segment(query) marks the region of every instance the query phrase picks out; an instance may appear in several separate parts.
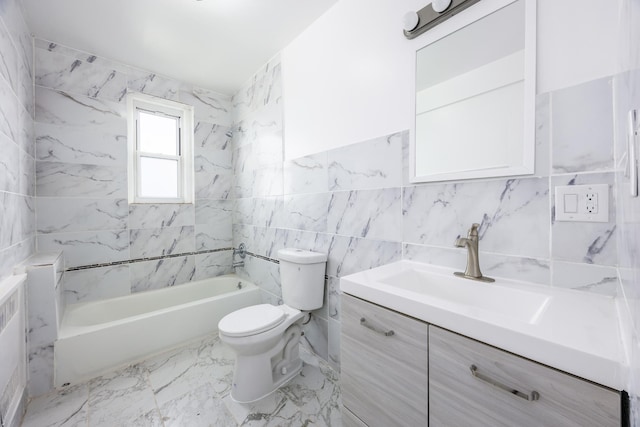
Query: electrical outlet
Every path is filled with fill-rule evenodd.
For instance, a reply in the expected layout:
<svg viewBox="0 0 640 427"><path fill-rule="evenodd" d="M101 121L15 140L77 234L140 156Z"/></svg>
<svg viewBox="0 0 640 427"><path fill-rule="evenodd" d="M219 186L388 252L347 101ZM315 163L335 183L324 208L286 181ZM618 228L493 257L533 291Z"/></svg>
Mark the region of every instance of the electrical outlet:
<svg viewBox="0 0 640 427"><path fill-rule="evenodd" d="M609 218L609 186L606 184L595 184L591 185L581 185L559 186L555 187L555 221L562 221L608 222Z"/></svg>

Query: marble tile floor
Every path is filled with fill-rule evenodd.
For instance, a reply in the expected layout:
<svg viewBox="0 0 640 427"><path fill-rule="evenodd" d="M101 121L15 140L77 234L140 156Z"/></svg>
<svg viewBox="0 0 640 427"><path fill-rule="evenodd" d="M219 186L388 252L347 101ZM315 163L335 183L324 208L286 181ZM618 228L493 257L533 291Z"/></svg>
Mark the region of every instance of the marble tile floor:
<svg viewBox="0 0 640 427"><path fill-rule="evenodd" d="M229 395L232 380L234 360L232 351L213 335L94 379L34 399L29 403L22 427L35 427L161 426L168 427L231 426L341 426L339 377L330 366L301 347L301 354L304 364L302 372L287 385L261 400L251 404L239 404L232 401Z"/></svg>

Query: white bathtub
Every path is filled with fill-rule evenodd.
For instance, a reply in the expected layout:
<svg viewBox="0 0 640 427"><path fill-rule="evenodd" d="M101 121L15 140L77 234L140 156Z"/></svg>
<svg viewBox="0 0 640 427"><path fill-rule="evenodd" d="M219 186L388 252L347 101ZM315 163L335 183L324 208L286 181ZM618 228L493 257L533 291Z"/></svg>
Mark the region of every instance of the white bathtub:
<svg viewBox="0 0 640 427"><path fill-rule="evenodd" d="M117 298L71 305L66 308L57 340L54 345L55 367L55 386L59 387L66 383L73 384L102 374L116 367L140 360L145 357L201 336L216 332L219 320L228 313L241 308L260 303L260 292L256 286L234 275L227 275L163 289L144 292Z"/></svg>

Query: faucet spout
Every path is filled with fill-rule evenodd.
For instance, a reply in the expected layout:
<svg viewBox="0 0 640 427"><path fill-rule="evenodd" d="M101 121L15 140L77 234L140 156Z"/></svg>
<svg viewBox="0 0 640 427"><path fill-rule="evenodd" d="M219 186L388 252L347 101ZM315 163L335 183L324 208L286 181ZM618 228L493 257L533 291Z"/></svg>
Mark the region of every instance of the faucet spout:
<svg viewBox="0 0 640 427"><path fill-rule="evenodd" d="M465 278L488 282L493 282L494 279L483 276L480 269L479 262L478 247L479 237L478 232L479 224L474 223L470 229L466 238L462 237L458 237L455 242L456 247L467 247L467 265L464 273L460 272L453 273L456 275Z"/></svg>

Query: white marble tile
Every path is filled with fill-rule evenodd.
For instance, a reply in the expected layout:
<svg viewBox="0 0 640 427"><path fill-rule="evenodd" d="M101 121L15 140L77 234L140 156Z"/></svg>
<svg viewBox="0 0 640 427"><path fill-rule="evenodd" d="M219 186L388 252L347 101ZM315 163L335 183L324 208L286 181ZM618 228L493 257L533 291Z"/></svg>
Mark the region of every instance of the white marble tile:
<svg viewBox="0 0 640 427"><path fill-rule="evenodd" d="M283 230L281 229L276 232L272 247L272 257L276 259L278 250L284 248L297 248L314 251L320 253L329 254L333 236L329 234L297 230Z"/></svg>
<svg viewBox="0 0 640 427"><path fill-rule="evenodd" d="M26 153L32 157L35 157L35 127L32 115L25 106L19 105L18 110L18 125L19 129L18 136L18 144Z"/></svg>
<svg viewBox="0 0 640 427"><path fill-rule="evenodd" d="M47 234L41 234L37 235L38 251L63 251L65 255L66 267L73 267L118 261L121 261L129 258L129 233L126 229L121 231L100 231Z"/></svg>
<svg viewBox="0 0 640 427"><path fill-rule="evenodd" d="M19 84L18 80L19 64L20 60L18 56L18 52L14 46L11 35L3 22L0 26L0 74L10 86L14 92L16 92Z"/></svg>
<svg viewBox="0 0 640 427"><path fill-rule="evenodd" d="M41 123L35 123L35 136L36 158L42 161L50 161L79 164L87 164L107 166L122 166L127 164L127 146L126 129L104 128L97 126L93 128L81 128Z"/></svg>
<svg viewBox="0 0 640 427"><path fill-rule="evenodd" d="M129 265L121 265L93 268L81 270L69 271L65 272L63 280L64 297L66 304L72 304L128 295L131 293L131 289L129 271Z"/></svg>
<svg viewBox="0 0 640 427"><path fill-rule="evenodd" d="M116 102L93 98L87 96L65 93L37 86L36 91L36 110L35 120L40 123L44 123L74 127L94 129L98 128L103 131L112 132L119 134L126 134L126 106L124 102Z"/></svg>
<svg viewBox="0 0 640 427"><path fill-rule="evenodd" d="M329 190L333 191L393 187L400 187L402 183L402 133L398 133L366 141L328 151L328 166Z"/></svg>
<svg viewBox="0 0 640 427"><path fill-rule="evenodd" d="M126 199L67 198L39 197L36 199L37 223L37 229L39 233L55 233L79 231L104 230L121 230L126 229L129 209Z"/></svg>
<svg viewBox="0 0 640 427"><path fill-rule="evenodd" d="M0 134L0 152L2 152L2 156L0 158L0 191L4 191L16 193L19 191L21 157L19 147L16 143L3 134Z"/></svg>
<svg viewBox="0 0 640 427"><path fill-rule="evenodd" d="M263 109L267 106L279 106L282 101L282 88L281 65L279 56L271 60L255 73L253 77L235 94L232 100L233 107L238 118L243 119L257 110Z"/></svg>
<svg viewBox="0 0 640 427"><path fill-rule="evenodd" d="M255 171L251 171L247 172L241 173L236 173L233 178L234 178L234 193L236 198L243 198L252 197L254 184L256 178Z"/></svg>
<svg viewBox="0 0 640 427"><path fill-rule="evenodd" d="M208 123L204 121L197 121L194 128L194 145L195 149L231 150L231 137L226 134L231 132L231 127L212 123Z"/></svg>
<svg viewBox="0 0 640 427"><path fill-rule="evenodd" d="M189 204L148 204L133 204L129 206L129 227L133 229L163 228L170 227L179 227L193 225L195 220L195 209L193 205Z"/></svg>
<svg viewBox="0 0 640 427"><path fill-rule="evenodd" d="M195 233L194 226L185 226L181 227L171 227L151 229L130 229L130 245L132 258L142 258L190 252L195 251Z"/></svg>
<svg viewBox="0 0 640 427"><path fill-rule="evenodd" d="M106 67L100 63L95 63L89 59L83 60L65 55L59 52L38 48L35 52L35 71L35 84L41 86L61 91L80 94L94 98L102 98L117 101L124 99L127 88L127 79L125 75L110 67Z"/></svg>
<svg viewBox="0 0 640 427"><path fill-rule="evenodd" d="M549 93L536 95L535 126L535 174L538 176L547 176L550 174L551 138L551 97Z"/></svg>
<svg viewBox="0 0 640 427"><path fill-rule="evenodd" d="M151 72L132 68L129 68L127 72L127 89L130 91L147 94L158 97L170 100L177 101L180 87L180 82L175 80L163 77Z"/></svg>
<svg viewBox="0 0 640 427"><path fill-rule="evenodd" d="M253 217L252 215L253 224L260 227L274 227L289 226L290 224L284 216L283 198L279 196L273 197L261 197L253 199Z"/></svg>
<svg viewBox="0 0 640 427"><path fill-rule="evenodd" d="M585 291L616 297L617 296L618 284L618 275L615 267L609 267L576 263L570 263L558 261L553 261L553 269L552 286L557 287L568 288L576 290Z"/></svg>
<svg viewBox="0 0 640 427"><path fill-rule="evenodd" d="M205 254L199 254L195 255L195 273L194 280L200 280L227 274L233 273L232 262L232 251L224 251L220 252L217 252Z"/></svg>
<svg viewBox="0 0 640 427"><path fill-rule="evenodd" d="M340 369L341 360L340 356L341 352L341 323L331 318L328 321L328 361L334 370L339 371Z"/></svg>
<svg viewBox="0 0 640 427"><path fill-rule="evenodd" d="M181 87L179 93L179 101L191 105L195 107L194 115L196 120L209 122L224 126L230 126L232 121L231 116L231 100L229 96L217 93L213 91L201 88Z"/></svg>
<svg viewBox="0 0 640 427"><path fill-rule="evenodd" d="M233 174L226 169L218 169L214 171L195 171L195 195L197 199L227 199L231 197L233 181Z"/></svg>
<svg viewBox="0 0 640 427"><path fill-rule="evenodd" d="M161 425L161 418L157 408L152 390L148 383L147 373L138 366L134 366L92 380L89 384L90 389L89 398L89 412L88 417L92 426L139 425Z"/></svg>
<svg viewBox="0 0 640 427"><path fill-rule="evenodd" d="M205 149L196 147L195 149L194 166L195 173L208 173L213 174L224 171L232 172L232 154L231 150Z"/></svg>
<svg viewBox="0 0 640 427"><path fill-rule="evenodd" d="M16 244L33 235L35 220L35 210L33 204L33 198L12 193L0 192L0 248L5 248Z"/></svg>
<svg viewBox="0 0 640 427"><path fill-rule="evenodd" d="M404 188L403 201L403 242L415 243L446 247L453 247L456 238L466 235L472 223L480 223L480 250L508 255L541 258L549 258L550 212L549 208L548 179L526 178L443 184L434 184Z"/></svg>
<svg viewBox="0 0 640 427"><path fill-rule="evenodd" d="M340 279L333 276L329 276L326 284L327 288L326 292L328 297L324 300L328 310L328 317L337 321L341 320L340 319L341 307L341 298Z"/></svg>
<svg viewBox="0 0 640 427"><path fill-rule="evenodd" d="M164 427L183 427L185 426L194 427L227 426L229 427L236 426L236 422L227 410L225 404L220 400L211 398L210 393L210 386L206 385L192 389L187 393L163 404L158 407L163 415L163 423Z"/></svg>
<svg viewBox="0 0 640 427"><path fill-rule="evenodd" d="M283 225L289 228L302 230L323 232L327 230L328 215L330 208L330 193L318 193L316 194L308 194L289 196L284 197L284 212Z"/></svg>
<svg viewBox="0 0 640 427"><path fill-rule="evenodd" d="M568 261L614 266L618 261L617 251L616 220L616 211L615 198L610 190L609 199L609 222L604 223L588 222L574 222L554 221L552 227L552 255L554 259ZM558 185L609 184L610 188L614 188L615 178L613 173L595 173L587 174L555 176L550 179L552 188Z"/></svg>
<svg viewBox="0 0 640 427"><path fill-rule="evenodd" d="M0 131L15 142L19 142L20 130L18 125L19 111L19 107L17 99L12 90L6 81L0 79Z"/></svg>
<svg viewBox="0 0 640 427"><path fill-rule="evenodd" d="M63 389L34 399L29 402L28 408L22 424L23 427L73 427L88 426L87 421L87 416L89 393L89 388L87 384L83 384Z"/></svg>
<svg viewBox="0 0 640 427"><path fill-rule="evenodd" d="M53 389L54 379L54 360L53 341L52 344L31 349L28 356L29 360L28 367L29 371L28 380L28 391L30 396L41 396L49 392Z"/></svg>
<svg viewBox="0 0 640 427"><path fill-rule="evenodd" d="M552 117L552 157L553 171L557 173L584 171L609 170L613 168L613 113L612 86L610 78L604 78L557 91L551 94Z"/></svg>
<svg viewBox="0 0 640 427"><path fill-rule="evenodd" d="M131 288L132 293L168 287L183 284L192 281L195 276L195 256L180 257L168 258L152 261L137 262L130 265Z"/></svg>
<svg viewBox="0 0 640 427"><path fill-rule="evenodd" d="M233 213L234 200L222 200L200 199L195 201L195 224L203 224L216 225L222 223L230 227L230 223Z"/></svg>
<svg viewBox="0 0 640 427"><path fill-rule="evenodd" d="M328 156L327 151L313 155L307 156L292 160L288 160L284 162L283 172L284 192L285 195L310 193L322 193L328 191Z"/></svg>
<svg viewBox="0 0 640 427"><path fill-rule="evenodd" d="M278 163L267 166L255 170L253 186L252 187L254 197L274 196L283 195L283 172L282 163Z"/></svg>
<svg viewBox="0 0 640 427"><path fill-rule="evenodd" d="M19 164L20 169L19 182L19 193L31 196L35 196L36 192L36 160L27 153L21 150Z"/></svg>
<svg viewBox="0 0 640 427"><path fill-rule="evenodd" d="M0 248L0 277L3 278L13 274L14 269L16 265L21 263L35 252L36 245L35 236L33 236L7 248Z"/></svg>
<svg viewBox="0 0 640 427"><path fill-rule="evenodd" d="M195 250L198 251L227 248L233 246L232 225L230 216L227 220L214 224L197 224L195 227Z"/></svg>
<svg viewBox="0 0 640 427"><path fill-rule="evenodd" d="M328 208L327 231L330 233L351 236L393 241L400 241L402 237L402 213L401 188L389 188L378 190L363 190L344 192L332 192Z"/></svg>
<svg viewBox="0 0 640 427"><path fill-rule="evenodd" d="M332 237L329 252L327 268L327 275L339 277L360 271L369 269L392 262L400 260L402 255L402 250L401 243L340 236L336 235Z"/></svg>
<svg viewBox="0 0 640 427"><path fill-rule="evenodd" d="M236 224L253 224L253 218L255 202L255 199L251 198L237 198L234 200L233 223Z"/></svg>
<svg viewBox="0 0 640 427"><path fill-rule="evenodd" d="M102 166L86 164L74 164L57 162L39 161L36 164L36 191L38 196L61 197L67 196L80 197L104 197L123 198L127 197L127 181L126 166Z"/></svg>
<svg viewBox="0 0 640 427"><path fill-rule="evenodd" d="M244 270L248 275L249 280L263 290L272 294L279 298L282 298L282 292L280 280L279 264L254 257L249 256L244 259L245 263Z"/></svg>

